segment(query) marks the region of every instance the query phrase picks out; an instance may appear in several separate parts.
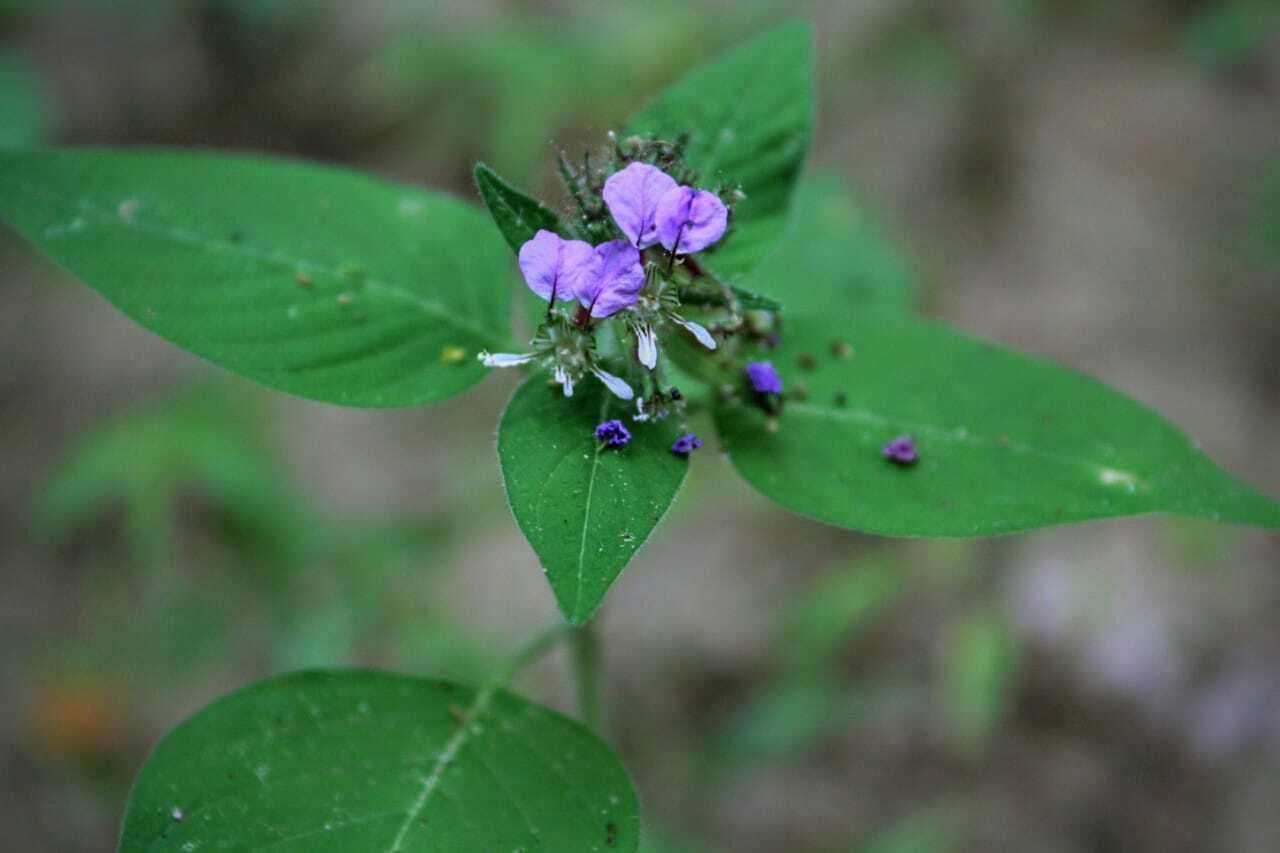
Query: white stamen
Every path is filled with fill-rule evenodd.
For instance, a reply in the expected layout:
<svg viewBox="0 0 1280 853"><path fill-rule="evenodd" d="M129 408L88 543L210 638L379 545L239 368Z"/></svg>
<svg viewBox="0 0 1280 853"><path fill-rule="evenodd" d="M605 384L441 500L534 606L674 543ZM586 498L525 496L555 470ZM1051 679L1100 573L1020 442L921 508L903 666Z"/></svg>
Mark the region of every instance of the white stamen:
<svg viewBox="0 0 1280 853"><path fill-rule="evenodd" d="M629 400L633 399L634 395L633 389L624 380L601 369L593 366L592 369L593 374L606 386L611 393L623 400Z"/></svg>
<svg viewBox="0 0 1280 853"><path fill-rule="evenodd" d="M651 325L637 326L635 330L637 338L637 358L648 370L652 370L656 367L658 353L656 333Z"/></svg>
<svg viewBox="0 0 1280 853"><path fill-rule="evenodd" d="M478 356L478 360L488 367L512 367L525 364L535 358L535 353L529 353L519 354L503 353L491 354L483 350Z"/></svg>
<svg viewBox="0 0 1280 853"><path fill-rule="evenodd" d="M554 373L554 378L556 382L562 385L563 391L565 397L573 397L574 383L572 376L561 366L556 366Z"/></svg>
<svg viewBox="0 0 1280 853"><path fill-rule="evenodd" d="M637 398L636 403L636 413L633 417L633 421L640 422L644 422L650 420L650 415L644 412L644 406L645 402L644 398Z"/></svg>
<svg viewBox="0 0 1280 853"><path fill-rule="evenodd" d="M678 315L671 314L670 319L690 332L703 347L713 351L717 349L717 342L707 329L698 323L684 319Z"/></svg>

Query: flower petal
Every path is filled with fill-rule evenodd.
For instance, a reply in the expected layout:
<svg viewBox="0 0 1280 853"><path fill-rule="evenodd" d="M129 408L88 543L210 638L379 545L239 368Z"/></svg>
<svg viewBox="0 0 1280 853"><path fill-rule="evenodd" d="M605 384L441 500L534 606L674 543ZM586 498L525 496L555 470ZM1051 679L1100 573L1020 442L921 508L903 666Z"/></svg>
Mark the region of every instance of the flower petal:
<svg viewBox="0 0 1280 853"><path fill-rule="evenodd" d="M580 278L593 276L598 263L592 247L583 241L566 240L549 231L539 230L533 238L523 244L518 255L519 266L523 276L530 289L543 299L550 300L553 294L555 299L561 301L572 301L575 297L575 288Z"/></svg>
<svg viewBox="0 0 1280 853"><path fill-rule="evenodd" d="M536 357L536 353L525 353L521 354L501 353L491 354L483 350L477 357L486 367L510 367L519 366L527 363Z"/></svg>
<svg viewBox="0 0 1280 853"><path fill-rule="evenodd" d="M656 228L659 240L663 247L678 254L691 254L701 251L718 241L724 234L727 227L728 210L722 201L713 193L684 186L680 186L666 192L659 201L655 212Z"/></svg>
<svg viewBox="0 0 1280 853"><path fill-rule="evenodd" d="M647 369L652 370L656 367L658 353L656 333L651 325L642 325L635 328L635 332L637 340L637 358Z"/></svg>
<svg viewBox="0 0 1280 853"><path fill-rule="evenodd" d="M563 392L565 397L572 397L574 390L574 382L572 377L562 366L557 366L554 371L554 380L562 386Z"/></svg>
<svg viewBox="0 0 1280 853"><path fill-rule="evenodd" d="M607 387L610 392L621 399L629 401L634 398L634 393L631 387L624 380L601 369L593 366L592 371L595 376Z"/></svg>
<svg viewBox="0 0 1280 853"><path fill-rule="evenodd" d="M603 190L603 198L615 222L633 246L643 249L659 241L655 225L655 214L659 200L664 194L677 187L676 181L660 169L651 165L637 162L630 165L611 176L605 183Z"/></svg>
<svg viewBox="0 0 1280 853"><path fill-rule="evenodd" d="M717 343L715 339L707 329L699 323L687 320L678 315L672 314L669 316L672 321L689 331L703 347L713 351L717 349Z"/></svg>
<svg viewBox="0 0 1280 853"><path fill-rule="evenodd" d="M576 294L581 305L589 309L592 317L605 318L635 303L645 283L645 274L641 264L639 251L625 240L616 240L602 244L594 249L596 262L590 271L593 275L584 275L576 281Z"/></svg>
<svg viewBox="0 0 1280 853"><path fill-rule="evenodd" d="M745 367L745 372L754 391L763 394L781 394L783 390L783 381L771 362L765 361L749 362Z"/></svg>

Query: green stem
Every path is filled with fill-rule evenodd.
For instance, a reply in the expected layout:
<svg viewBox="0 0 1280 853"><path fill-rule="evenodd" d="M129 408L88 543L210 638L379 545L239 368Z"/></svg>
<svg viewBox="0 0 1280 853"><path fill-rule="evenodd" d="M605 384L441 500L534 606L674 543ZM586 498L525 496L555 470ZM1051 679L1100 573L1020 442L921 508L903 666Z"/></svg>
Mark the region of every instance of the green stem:
<svg viewBox="0 0 1280 853"><path fill-rule="evenodd" d="M600 645L593 621L572 629L571 637L572 655L579 711L583 724L593 731L599 733L602 725L602 714L599 687L599 671Z"/></svg>
<svg viewBox="0 0 1280 853"><path fill-rule="evenodd" d="M513 656L506 666L500 669L492 680L492 685L498 687L504 686L510 682L525 668L535 662L549 651L559 642L567 637L570 629L564 625L555 625L536 636Z"/></svg>

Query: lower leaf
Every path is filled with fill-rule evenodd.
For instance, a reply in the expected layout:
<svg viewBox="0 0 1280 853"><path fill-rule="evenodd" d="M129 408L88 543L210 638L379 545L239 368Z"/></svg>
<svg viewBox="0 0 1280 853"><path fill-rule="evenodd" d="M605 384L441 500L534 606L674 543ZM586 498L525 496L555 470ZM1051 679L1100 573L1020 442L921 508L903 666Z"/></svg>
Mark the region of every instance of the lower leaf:
<svg viewBox="0 0 1280 853"><path fill-rule="evenodd" d="M638 806L627 774L609 748L579 724L499 689L474 690L446 682L423 680L370 671L307 671L270 679L220 699L178 727L160 742L140 773L132 791L120 842L120 853L211 850L286 853L467 853L479 850L637 850L639 833Z"/></svg>

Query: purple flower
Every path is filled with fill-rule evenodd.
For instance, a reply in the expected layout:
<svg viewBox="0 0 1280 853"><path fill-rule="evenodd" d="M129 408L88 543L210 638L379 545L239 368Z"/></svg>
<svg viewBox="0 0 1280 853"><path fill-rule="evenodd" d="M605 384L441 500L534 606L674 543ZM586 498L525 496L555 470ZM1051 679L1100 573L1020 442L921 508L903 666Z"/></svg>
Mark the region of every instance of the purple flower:
<svg viewBox="0 0 1280 853"><path fill-rule="evenodd" d="M896 438L884 445L882 452L883 457L888 460L900 465L911 465L917 462L919 458L914 439L907 434Z"/></svg>
<svg viewBox="0 0 1280 853"><path fill-rule="evenodd" d="M634 247L642 249L659 242L655 217L659 200L669 191L677 187L677 181L661 170L651 165L635 162L609 177L603 188L603 198L615 222Z"/></svg>
<svg viewBox="0 0 1280 853"><path fill-rule="evenodd" d="M523 244L518 255L519 266L527 284L538 296L549 301L572 301L585 284L597 277L601 262L590 245L582 241L564 239L549 231L539 230L533 238Z"/></svg>
<svg viewBox="0 0 1280 853"><path fill-rule="evenodd" d="M596 246L594 250L597 260L595 275L579 277L576 293L579 303L590 310L590 315L595 318L606 318L635 303L645 283L645 274L641 265L639 251L625 240L616 240Z"/></svg>
<svg viewBox="0 0 1280 853"><path fill-rule="evenodd" d="M746 375L753 389L759 394L781 394L783 390L783 381L770 361L763 362L750 362L745 369Z"/></svg>
<svg viewBox="0 0 1280 853"><path fill-rule="evenodd" d="M663 195L656 206L655 218L659 241L666 250L682 255L699 252L718 241L726 232L728 212L722 201L713 193L684 186L679 186Z"/></svg>
<svg viewBox="0 0 1280 853"><path fill-rule="evenodd" d="M699 449L703 446L702 440L692 433L688 433L679 437L673 444L671 449L674 454L682 456L687 456L693 451Z"/></svg>
<svg viewBox="0 0 1280 853"><path fill-rule="evenodd" d="M620 420L615 419L606 421L598 425L594 431L595 439L611 447L622 447L631 441L631 434Z"/></svg>

